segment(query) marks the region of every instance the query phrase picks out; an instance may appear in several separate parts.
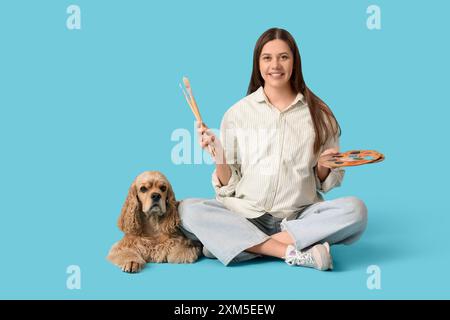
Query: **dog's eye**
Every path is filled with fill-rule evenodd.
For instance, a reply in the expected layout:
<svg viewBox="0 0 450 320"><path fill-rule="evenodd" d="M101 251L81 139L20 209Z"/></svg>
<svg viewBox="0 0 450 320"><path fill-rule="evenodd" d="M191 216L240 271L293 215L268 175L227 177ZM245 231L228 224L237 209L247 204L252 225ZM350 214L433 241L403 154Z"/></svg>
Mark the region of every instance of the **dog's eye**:
<svg viewBox="0 0 450 320"><path fill-rule="evenodd" d="M160 189L163 193L164 192L167 190L166 186L161 186Z"/></svg>
<svg viewBox="0 0 450 320"><path fill-rule="evenodd" d="M140 192L145 193L148 189L146 187L142 186L140 189Z"/></svg>

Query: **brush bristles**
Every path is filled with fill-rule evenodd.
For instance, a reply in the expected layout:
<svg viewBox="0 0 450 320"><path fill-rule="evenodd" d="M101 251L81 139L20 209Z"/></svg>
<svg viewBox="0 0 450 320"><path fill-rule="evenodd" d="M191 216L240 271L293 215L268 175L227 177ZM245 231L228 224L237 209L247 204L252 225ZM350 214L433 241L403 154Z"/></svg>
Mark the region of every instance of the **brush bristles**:
<svg viewBox="0 0 450 320"><path fill-rule="evenodd" d="M183 77L183 82L186 88L189 89L190 87L190 83L187 77Z"/></svg>

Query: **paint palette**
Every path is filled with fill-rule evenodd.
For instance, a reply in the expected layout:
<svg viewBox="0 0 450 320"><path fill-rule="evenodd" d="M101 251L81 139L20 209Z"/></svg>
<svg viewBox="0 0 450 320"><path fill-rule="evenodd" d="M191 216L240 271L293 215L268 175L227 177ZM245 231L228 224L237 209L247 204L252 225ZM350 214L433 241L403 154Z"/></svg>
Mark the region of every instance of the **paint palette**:
<svg viewBox="0 0 450 320"><path fill-rule="evenodd" d="M347 152L330 155L326 155L320 158L319 159L319 163L324 166L332 168L362 165L372 163L380 162L384 160L384 155L376 151L372 150L352 150Z"/></svg>

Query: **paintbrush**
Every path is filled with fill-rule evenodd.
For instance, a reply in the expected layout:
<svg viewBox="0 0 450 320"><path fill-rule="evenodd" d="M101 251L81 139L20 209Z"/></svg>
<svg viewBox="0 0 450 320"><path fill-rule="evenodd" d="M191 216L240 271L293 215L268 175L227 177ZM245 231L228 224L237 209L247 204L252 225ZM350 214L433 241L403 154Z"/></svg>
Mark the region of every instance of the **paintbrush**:
<svg viewBox="0 0 450 320"><path fill-rule="evenodd" d="M199 111L198 106L195 99L193 95L192 89L188 78L187 77L183 77L183 82L186 88L186 90L185 91L180 83L180 87L186 100L192 111L197 121L202 125L203 125L203 121ZM208 149L211 154L212 154L214 158L216 154L214 149L213 143L208 145Z"/></svg>

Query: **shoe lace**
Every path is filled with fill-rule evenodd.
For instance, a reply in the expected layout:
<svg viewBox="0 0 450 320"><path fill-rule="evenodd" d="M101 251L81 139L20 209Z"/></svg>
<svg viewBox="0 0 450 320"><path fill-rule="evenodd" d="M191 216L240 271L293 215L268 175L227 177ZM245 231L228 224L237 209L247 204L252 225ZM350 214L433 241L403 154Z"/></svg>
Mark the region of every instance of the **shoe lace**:
<svg viewBox="0 0 450 320"><path fill-rule="evenodd" d="M296 250L294 255L290 256L286 259L286 262L290 265L302 265L309 266L314 265L315 262L311 252L302 252L298 250Z"/></svg>

